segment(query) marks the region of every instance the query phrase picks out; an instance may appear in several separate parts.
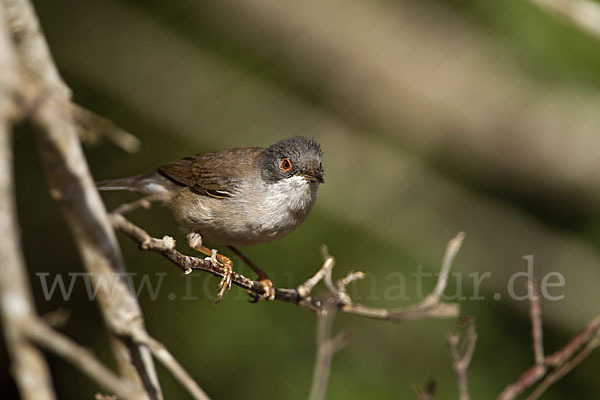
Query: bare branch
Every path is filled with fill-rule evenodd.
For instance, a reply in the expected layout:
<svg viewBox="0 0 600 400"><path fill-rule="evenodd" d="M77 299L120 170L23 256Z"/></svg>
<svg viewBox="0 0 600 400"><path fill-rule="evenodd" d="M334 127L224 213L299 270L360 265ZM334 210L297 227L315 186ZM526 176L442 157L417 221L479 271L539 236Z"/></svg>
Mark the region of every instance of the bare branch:
<svg viewBox="0 0 600 400"><path fill-rule="evenodd" d="M78 246L86 267L94 280L114 281L115 295L111 295L102 285L98 294L99 303L104 319L112 333L111 342L121 374L146 389L150 398L161 399L162 395L150 354L147 350L120 338L119 330L134 323L143 326L143 318L137 300L126 283L115 278L114 271L123 271L124 267L114 234L111 229L105 211L90 174L79 142L70 99L70 90L61 78L54 63L32 6L28 0L2 0L2 4L7 13L9 24L7 31L11 33L23 74L27 76L30 84L39 88L35 106L31 111L31 119L39 131L36 136L47 179L54 199L61 203L65 217Z"/></svg>
<svg viewBox="0 0 600 400"><path fill-rule="evenodd" d="M46 349L55 353L72 363L78 369L100 384L105 389L116 394L119 398L128 399L142 400L146 398L145 394L141 391L129 381L123 379L116 375L101 363L86 349L76 344L66 337L50 328L42 321L38 319L31 319L27 321L26 332L27 336L35 343Z"/></svg>
<svg viewBox="0 0 600 400"><path fill-rule="evenodd" d="M316 312L324 310L328 301L311 295L312 290L320 281L324 282L339 311L371 318L399 322L407 320L427 318L456 318L459 314L459 304L441 302L440 297L447 284L447 278L451 264L462 243L465 234L461 232L449 242L443 262L439 278L434 291L419 303L408 307L394 309L372 308L352 301L345 291L347 284L362 277L362 272L354 272L334 283L332 279L332 271L335 261L333 257L327 255L322 267L308 280L294 289L282 288L275 288L275 299L296 304ZM223 277L225 271L223 267L199 258L185 255L175 249L174 240L168 237L161 239L151 237L148 233L119 214L111 213L110 219L114 229L125 234L139 244L141 249L156 252L164 256L186 273L196 270L208 272L218 277ZM260 282L251 279L234 271L231 283L259 296L264 294L264 287Z"/></svg>
<svg viewBox="0 0 600 400"><path fill-rule="evenodd" d="M187 372L172 355L166 348L164 345L153 338L144 330L134 329L131 333L132 338L137 342L149 348L152 353L172 374L183 386L195 400L211 400Z"/></svg>
<svg viewBox="0 0 600 400"><path fill-rule="evenodd" d="M85 143L89 143L94 144L104 137L125 151L132 153L139 151L141 144L140 140L130 133L117 126L111 121L88 110L74 103L70 103L71 111L75 124L77 124L77 130L81 139Z"/></svg>
<svg viewBox="0 0 600 400"><path fill-rule="evenodd" d="M570 358L564 358L564 351L558 350L563 353L560 357L561 361L552 372L547 375L544 379L527 398L527 400L533 400L537 399L553 384L563 377L584 360L596 348L600 345L600 317L597 317L589 323L584 333L593 333L585 338L585 340L578 343L578 341L585 336L579 335L563 348L564 349L568 347L575 348L571 343L577 343L578 348L583 347L579 353L571 353ZM548 362L551 356L546 359L546 364L550 366Z"/></svg>
<svg viewBox="0 0 600 400"><path fill-rule="evenodd" d="M441 303L440 299L447 285L449 271L454 259L460 248L464 239L464 233L460 232L448 243L442 265L435 288L425 299L419 303L408 307L395 309L379 309L367 307L355 303L342 306L341 311L356 314L378 319L384 319L398 322L406 320L419 319L432 317L439 318L456 318L459 314L459 304L442 302Z"/></svg>
<svg viewBox="0 0 600 400"><path fill-rule="evenodd" d="M546 357L546 364L550 367L556 367L563 364L573 357L574 354L591 341L600 333L600 314L590 321L584 330L573 338L570 342L557 351Z"/></svg>
<svg viewBox="0 0 600 400"><path fill-rule="evenodd" d="M477 339L477 334L472 319L468 318L466 321L466 333L461 337L455 334L450 334L447 339L450 354L453 362L452 366L457 376L460 400L469 400L470 396L468 391L467 376L467 372L474 352Z"/></svg>
<svg viewBox="0 0 600 400"><path fill-rule="evenodd" d="M128 203L124 203L111 212L111 214L119 214L123 215L131 212L139 208L149 209L151 207L151 203L160 199L164 196L160 193L158 194L150 195Z"/></svg>
<svg viewBox="0 0 600 400"><path fill-rule="evenodd" d="M335 263L335 259L327 254L324 258L326 258L321 268L310 278L302 284L297 288L298 294L303 297L309 296L313 289L320 281L329 282L328 288L330 291L334 291L331 281L332 270Z"/></svg>
<svg viewBox="0 0 600 400"><path fill-rule="evenodd" d="M325 398L330 373L332 357L335 353L348 344L351 336L343 332L332 339L332 327L336 311L336 307L335 303L327 301L324 309L317 313L316 344L316 355L309 400L321 400Z"/></svg>
<svg viewBox="0 0 600 400"><path fill-rule="evenodd" d="M528 290L531 295L530 302L530 317L532 325L532 335L533 351L535 359L535 364L539 366L544 366L545 358L544 354L543 337L542 318L541 297L539 291L539 289L533 280L529 279L528 282Z"/></svg>
<svg viewBox="0 0 600 400"><path fill-rule="evenodd" d="M514 398L529 388L542 378L546 373L547 369L545 363L542 336L542 321L541 317L542 313L539 293L535 284L530 278L527 283L530 303L530 316L532 327L532 345L535 363L531 368L522 373L517 382L507 386L499 396L498 400L509 400Z"/></svg>
<svg viewBox="0 0 600 400"><path fill-rule="evenodd" d="M19 79L16 63L16 55L8 34L5 10L0 2L0 211L0 223L3 233L0 245L0 319L10 360L10 368L17 385L21 398L25 400L51 400L55 398L49 370L42 353L27 341L23 327L25 321L35 316L35 307L29 285L20 239L20 234L15 203L11 125L12 114L15 106L12 102L15 97Z"/></svg>
<svg viewBox="0 0 600 400"><path fill-rule="evenodd" d="M551 385L568 373L592 352L600 343L600 315L594 318L580 334L576 335L573 339L560 349L547 357L544 356L542 325L541 297L538 289L533 281L529 280L528 285L530 296L530 317L532 324L532 338L535 361L534 365L522 373L516 382L507 386L499 396L497 400L510 400L532 387L543 378L541 382L526 399L531 400L539 398L547 389ZM549 368L554 368L551 372L547 373Z"/></svg>

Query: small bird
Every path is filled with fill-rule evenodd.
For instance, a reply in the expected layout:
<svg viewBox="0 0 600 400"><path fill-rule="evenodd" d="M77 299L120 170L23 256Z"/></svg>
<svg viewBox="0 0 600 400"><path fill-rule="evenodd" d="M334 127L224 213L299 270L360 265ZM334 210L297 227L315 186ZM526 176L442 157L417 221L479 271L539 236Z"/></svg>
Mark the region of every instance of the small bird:
<svg viewBox="0 0 600 400"><path fill-rule="evenodd" d="M224 265L225 275L219 284L218 301L230 289L233 270L233 265L230 259L203 245L204 241L215 244L226 245L256 272L264 289L263 297L273 301L275 294L273 284L266 274L239 251L236 247L262 243L281 238L297 228L306 218L316 201L319 185L324 183L321 147L315 139L297 136L279 141L266 148L256 147L234 148L192 156L165 165L152 172L125 178L104 180L96 183L99 190L126 190L149 196L157 196L171 211L187 235L190 247L210 257L211 262Z"/></svg>

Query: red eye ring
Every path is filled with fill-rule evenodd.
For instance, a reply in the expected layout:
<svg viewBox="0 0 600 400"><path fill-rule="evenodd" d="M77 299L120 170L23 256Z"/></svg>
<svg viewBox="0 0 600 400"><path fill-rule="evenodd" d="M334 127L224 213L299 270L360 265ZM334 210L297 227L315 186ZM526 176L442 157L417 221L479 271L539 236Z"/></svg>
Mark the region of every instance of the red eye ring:
<svg viewBox="0 0 600 400"><path fill-rule="evenodd" d="M292 168L292 164L289 158L283 158L281 162L280 167L282 171L287 172L291 170Z"/></svg>

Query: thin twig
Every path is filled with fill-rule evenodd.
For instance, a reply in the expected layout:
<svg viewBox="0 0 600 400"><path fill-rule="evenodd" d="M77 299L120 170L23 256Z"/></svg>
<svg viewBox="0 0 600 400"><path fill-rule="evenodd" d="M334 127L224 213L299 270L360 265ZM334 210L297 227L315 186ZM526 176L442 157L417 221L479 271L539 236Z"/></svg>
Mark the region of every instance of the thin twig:
<svg viewBox="0 0 600 400"><path fill-rule="evenodd" d="M533 280L529 279L528 282L528 290L531 295L530 304L530 317L532 325L532 333L533 351L535 359L535 364L539 366L544 366L545 358L544 354L543 337L542 317L541 298L538 287Z"/></svg>
<svg viewBox="0 0 600 400"><path fill-rule="evenodd" d="M112 211L111 214L119 214L123 215L131 212L139 208L149 209L152 202L160 200L164 195L160 193L150 195L136 200L132 202L122 204Z"/></svg>
<svg viewBox="0 0 600 400"><path fill-rule="evenodd" d="M441 269L436 285L433 291L428 297L431 297L431 302L437 302L443 294L447 285L449 272L455 258L462 245L465 236L465 232L459 232L455 237L448 242Z"/></svg>
<svg viewBox="0 0 600 400"><path fill-rule="evenodd" d="M316 355L309 400L321 400L325 398L331 367L332 358L335 353L347 345L351 336L343 332L332 338L332 328L336 310L335 302L326 302L325 309L317 313L316 344Z"/></svg>
<svg viewBox="0 0 600 400"><path fill-rule="evenodd" d="M544 379L527 398L526 400L533 400L537 399L553 384L570 372L574 368L580 364L583 360L589 356L591 352L597 348L600 344L600 331L598 331L592 340L588 341L584 348L570 359L558 367L550 373Z"/></svg>
<svg viewBox="0 0 600 400"><path fill-rule="evenodd" d="M139 343L145 345L152 353L171 373L182 385L195 400L211 400L194 380L172 355L163 344L150 336L148 334L145 330L137 330L132 331L132 338Z"/></svg>
<svg viewBox="0 0 600 400"><path fill-rule="evenodd" d="M466 319L466 333L461 337L455 334L450 334L447 339L450 354L453 362L452 365L457 376L460 400L469 400L470 398L467 380L467 371L474 353L477 337L474 324L471 318Z"/></svg>
<svg viewBox="0 0 600 400"><path fill-rule="evenodd" d="M563 364L585 345L592 340L596 335L600 334L600 315L597 316L591 320L583 331L578 334L562 348L546 357L546 364L550 367L556 367Z"/></svg>
<svg viewBox="0 0 600 400"><path fill-rule="evenodd" d="M530 304L530 311L529 313L531 322L532 342L532 347L534 355L534 365L523 373L516 382L507 386L499 396L497 400L511 400L529 388L542 378L546 374L547 370L545 363L542 332L542 313L540 296L537 287L531 278L527 281Z"/></svg>
<svg viewBox="0 0 600 400"><path fill-rule="evenodd" d="M141 144L140 140L130 133L117 126L111 121L101 116L74 103L70 103L71 111L74 121L78 127L78 132L81 139L84 143L90 143L94 144L104 137L125 151L131 153L139 151Z"/></svg>
<svg viewBox="0 0 600 400"><path fill-rule="evenodd" d="M538 289L532 280L528 280L528 284L530 296L530 317L532 325L532 331L533 351L535 359L535 364L522 373L517 381L505 387L502 393L498 396L498 400L511 400L532 387L538 382L542 380L526 399L533 400L538 398L553 384L582 362L594 349L600 345L600 314L591 320L583 331L577 335L560 349L547 357L544 356L542 329L542 311L540 301L541 297Z"/></svg>

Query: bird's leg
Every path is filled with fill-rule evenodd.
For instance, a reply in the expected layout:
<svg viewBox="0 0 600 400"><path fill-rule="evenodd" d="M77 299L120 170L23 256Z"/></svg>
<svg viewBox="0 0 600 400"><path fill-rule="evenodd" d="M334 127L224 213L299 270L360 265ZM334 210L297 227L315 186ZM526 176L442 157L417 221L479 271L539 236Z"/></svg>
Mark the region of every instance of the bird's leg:
<svg viewBox="0 0 600 400"><path fill-rule="evenodd" d="M232 284L233 266L231 259L218 253L216 249L211 249L203 245L201 235L195 232L187 234L188 243L191 248L207 256L205 259L211 262L214 266L222 265L224 269L223 277L219 285L219 291L217 295L217 303L221 301L222 297L230 290Z"/></svg>
<svg viewBox="0 0 600 400"><path fill-rule="evenodd" d="M264 292L261 296L256 297L256 301L266 299L271 301L275 299L275 291L273 283L265 272L259 267L255 264L237 248L233 246L228 245L227 247L234 252L237 256L241 258L243 262L251 268L258 276L258 281L262 284Z"/></svg>

